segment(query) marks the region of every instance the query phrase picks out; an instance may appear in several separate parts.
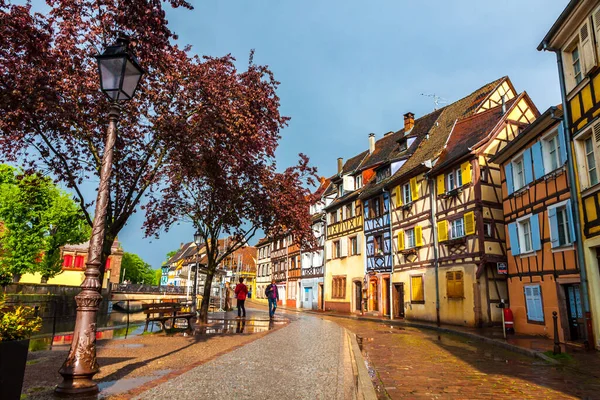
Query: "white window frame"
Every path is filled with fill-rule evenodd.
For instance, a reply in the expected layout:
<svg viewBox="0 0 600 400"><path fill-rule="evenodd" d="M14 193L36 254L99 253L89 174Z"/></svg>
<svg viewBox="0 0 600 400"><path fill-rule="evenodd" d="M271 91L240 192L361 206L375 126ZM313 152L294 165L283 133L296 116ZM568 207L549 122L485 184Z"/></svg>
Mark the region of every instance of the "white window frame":
<svg viewBox="0 0 600 400"><path fill-rule="evenodd" d="M415 232L414 228L409 229L405 230L404 235L405 245L405 249L410 249L416 247L416 241Z"/></svg>
<svg viewBox="0 0 600 400"><path fill-rule="evenodd" d="M355 177L355 186L356 190L360 189L362 186L362 175L358 175L356 176Z"/></svg>
<svg viewBox="0 0 600 400"><path fill-rule="evenodd" d="M462 187L463 183L462 182L462 172L460 167L456 169L447 174L446 180L447 192L450 192L461 187Z"/></svg>
<svg viewBox="0 0 600 400"><path fill-rule="evenodd" d="M588 181L588 186L590 187L594 186L599 183L596 152L595 148L596 146L593 135L593 132L581 139L585 165L587 181ZM589 153L585 143L589 140L591 144L591 150ZM594 171L595 178L596 182L594 184L592 177L592 171ZM589 156L591 155L593 160L592 165L590 165L590 161Z"/></svg>
<svg viewBox="0 0 600 400"><path fill-rule="evenodd" d="M542 150L542 158L544 170L544 174L547 174L561 167L562 166L560 152L560 143L558 135L558 128L556 128L541 138ZM554 158L551 153L552 151L552 146L553 142L555 146L555 151ZM556 166L552 166L553 160L557 161L556 162Z"/></svg>
<svg viewBox="0 0 600 400"><path fill-rule="evenodd" d="M523 152L516 157L512 159L511 164L512 164L513 182L514 190L517 191L525 186L525 166ZM519 165L521 166L521 173L519 178L517 166Z"/></svg>
<svg viewBox="0 0 600 400"><path fill-rule="evenodd" d="M567 242L565 243L559 243L558 247L556 247L552 250L561 250L573 248L573 246L575 239L571 237L571 230L569 225L573 223L572 218L573 217L568 215L568 210L566 206L569 201L567 200L548 206L548 212L552 209L556 209L557 221L558 223L558 209L560 209L563 214L564 218L566 218L566 222L563 226L564 230L563 234ZM550 234L551 240L553 242L552 231L550 228ZM548 216L548 223L550 227L550 220ZM549 215L549 212L546 214ZM560 222L559 227L560 229Z"/></svg>
<svg viewBox="0 0 600 400"><path fill-rule="evenodd" d="M528 214L528 215L521 217L517 219L517 231L519 243L520 255L525 255L535 253L535 251L533 248L532 232L531 225L531 219L534 214ZM524 227L529 226L529 250L527 250L525 245L527 239L525 233L526 233Z"/></svg>
<svg viewBox="0 0 600 400"><path fill-rule="evenodd" d="M450 240L461 238L466 236L465 233L464 222L464 218L460 218L450 221L449 222L449 236ZM458 229L459 225L462 232L460 236Z"/></svg>
<svg viewBox="0 0 600 400"><path fill-rule="evenodd" d="M578 42L568 51L569 57L570 55L569 65L573 72L573 77L575 86L582 82L584 77L583 73L582 62L583 61L582 56L580 44ZM575 59L574 53L577 52L577 58Z"/></svg>
<svg viewBox="0 0 600 400"><path fill-rule="evenodd" d="M349 238L350 246L350 256L353 256L359 254L358 251L358 238L357 236L353 236ZM356 243L356 247L355 245Z"/></svg>
<svg viewBox="0 0 600 400"><path fill-rule="evenodd" d="M403 204L410 204L412 201L412 196L411 192L410 183L405 183L407 184L402 185L402 196Z"/></svg>

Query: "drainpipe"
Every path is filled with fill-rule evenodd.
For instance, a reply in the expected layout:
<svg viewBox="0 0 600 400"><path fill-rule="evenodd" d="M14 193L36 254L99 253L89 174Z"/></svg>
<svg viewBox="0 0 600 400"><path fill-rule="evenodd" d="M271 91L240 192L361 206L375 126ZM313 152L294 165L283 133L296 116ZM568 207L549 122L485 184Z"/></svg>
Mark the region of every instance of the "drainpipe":
<svg viewBox="0 0 600 400"><path fill-rule="evenodd" d="M565 79L564 75L562 55L560 50L549 48L544 42L544 50L555 52L557 59L557 63L559 74L559 79L563 110L563 124L564 132L567 136L565 139L567 154L567 168L571 198L574 199L573 204L573 209L577 221L581 221L580 216L579 202L578 200L579 194L576 182L573 153L571 143L569 117L569 112L566 95ZM581 294L584 306L584 318L585 346L587 350L596 346L589 341L593 335L588 330L591 326L591 321L590 308L588 294L588 284L583 245L583 239L580 229L575 229L575 241L576 245L577 261L580 267L580 279L582 283L580 287Z"/></svg>
<svg viewBox="0 0 600 400"><path fill-rule="evenodd" d="M440 308L439 285L439 262L438 245L439 247L437 228L437 221L436 217L437 209L436 199L437 189L436 179L430 178L429 182L431 189L430 193L431 211L431 228L433 232L434 244L433 248L434 258L435 277L436 297L436 320L437 326L441 326L440 315Z"/></svg>
<svg viewBox="0 0 600 400"><path fill-rule="evenodd" d="M389 189L387 191L384 187L384 192L388 192L388 210L389 224L390 242L389 247L390 245L391 268L388 293L389 293L390 305L389 310L390 314L389 319L392 320L394 319L393 315L393 293L392 291L393 285L394 261L393 244L392 221L392 206L391 193Z"/></svg>

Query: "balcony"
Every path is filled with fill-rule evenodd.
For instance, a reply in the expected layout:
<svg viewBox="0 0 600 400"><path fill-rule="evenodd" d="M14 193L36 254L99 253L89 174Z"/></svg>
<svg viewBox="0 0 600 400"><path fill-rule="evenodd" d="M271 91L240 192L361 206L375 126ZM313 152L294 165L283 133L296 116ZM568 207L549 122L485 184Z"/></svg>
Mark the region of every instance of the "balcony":
<svg viewBox="0 0 600 400"><path fill-rule="evenodd" d="M301 276L301 268L294 268L288 270L288 280L296 280L300 278Z"/></svg>
<svg viewBox="0 0 600 400"><path fill-rule="evenodd" d="M277 282L281 282L286 280L286 276L285 271L278 271L273 274L273 279Z"/></svg>
<svg viewBox="0 0 600 400"><path fill-rule="evenodd" d="M301 277L304 279L318 277L323 277L323 266L313 266L311 267L302 269Z"/></svg>

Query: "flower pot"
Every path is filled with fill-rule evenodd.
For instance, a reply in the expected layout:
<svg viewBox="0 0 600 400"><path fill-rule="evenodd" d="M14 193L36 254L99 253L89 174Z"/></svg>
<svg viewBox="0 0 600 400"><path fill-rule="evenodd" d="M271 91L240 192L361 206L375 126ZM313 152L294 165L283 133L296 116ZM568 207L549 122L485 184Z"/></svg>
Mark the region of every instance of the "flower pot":
<svg viewBox="0 0 600 400"><path fill-rule="evenodd" d="M21 393L25 371L28 352L28 348L30 340L26 339L27 340L0 341L0 399L7 400L19 400Z"/></svg>

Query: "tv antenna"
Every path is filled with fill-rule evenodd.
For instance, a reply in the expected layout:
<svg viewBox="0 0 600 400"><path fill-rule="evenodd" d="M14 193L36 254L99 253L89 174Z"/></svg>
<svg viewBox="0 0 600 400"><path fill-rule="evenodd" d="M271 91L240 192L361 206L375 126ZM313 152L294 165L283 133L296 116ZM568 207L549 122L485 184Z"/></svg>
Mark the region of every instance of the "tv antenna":
<svg viewBox="0 0 600 400"><path fill-rule="evenodd" d="M435 94L429 94L421 93L420 95L422 96L429 97L433 98L434 106L434 111L438 109L440 104L446 104L447 102L445 98L438 96L434 93Z"/></svg>

